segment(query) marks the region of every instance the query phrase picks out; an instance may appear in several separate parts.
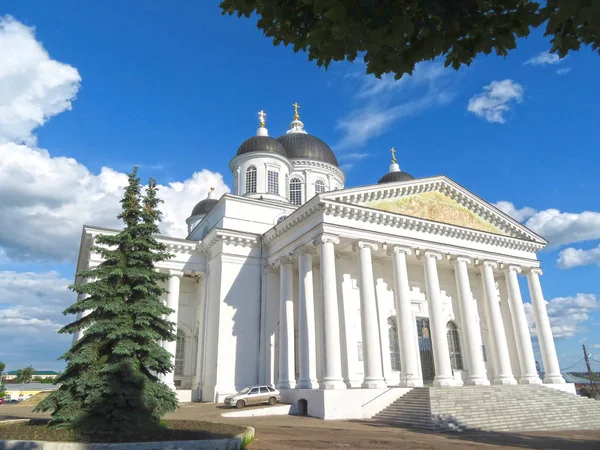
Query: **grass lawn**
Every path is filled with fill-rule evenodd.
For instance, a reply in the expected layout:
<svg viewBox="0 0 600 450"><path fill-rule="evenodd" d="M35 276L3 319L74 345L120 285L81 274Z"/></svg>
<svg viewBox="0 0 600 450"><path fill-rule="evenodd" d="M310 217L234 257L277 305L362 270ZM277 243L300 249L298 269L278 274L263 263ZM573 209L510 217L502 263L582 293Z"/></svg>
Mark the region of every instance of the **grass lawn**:
<svg viewBox="0 0 600 450"><path fill-rule="evenodd" d="M22 440L107 443L173 441L227 439L244 432L246 428L242 426L228 424L188 420L166 420L166 426L147 432L143 435L125 435L82 436L70 430L57 429L46 426L48 420L33 420L29 422L0 424L0 440Z"/></svg>

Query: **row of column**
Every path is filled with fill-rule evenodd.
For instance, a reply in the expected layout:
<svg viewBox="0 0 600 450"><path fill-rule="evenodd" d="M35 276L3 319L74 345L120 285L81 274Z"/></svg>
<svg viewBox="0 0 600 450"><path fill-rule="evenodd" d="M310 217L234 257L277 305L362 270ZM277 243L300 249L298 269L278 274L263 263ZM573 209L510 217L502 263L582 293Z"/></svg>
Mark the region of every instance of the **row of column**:
<svg viewBox="0 0 600 450"><path fill-rule="evenodd" d="M339 237L323 234L312 243L319 247L323 312L320 326L322 330L322 377L317 383L312 257L310 249L303 248L292 254L298 258L299 291L298 312L298 349L299 377L297 385L295 381L293 280L292 255L279 260L280 282L279 373L277 387L281 389L302 388L342 389L346 387L342 377L341 348L334 246L339 243ZM359 240L354 247L359 259L359 282L364 371L363 388L386 388L381 361L381 349L372 261L372 251L378 250L378 244ZM412 311L406 258L412 254L411 248L395 246L387 251L392 258L394 279L393 286L403 378L400 383L409 387L422 385L418 354L419 349ZM437 264L442 255L432 251L424 251L419 258L423 263L435 369L434 385L454 385L455 381L451 365ZM468 384L479 385L489 384L483 357L481 333L477 319L477 306L472 294L468 271L471 259L457 255L452 261L454 267L460 315L467 349ZM479 266L484 292L484 308L493 350L494 384L517 384L511 369L509 350L496 284L494 271L499 267L497 262L485 261ZM521 267L509 266L503 269L509 301L508 314L514 331L519 363L520 384L542 383L538 376L526 317L517 277ZM564 383L559 367L551 329L539 280L540 269L534 268L526 271L535 318L537 333L545 369L544 383Z"/></svg>

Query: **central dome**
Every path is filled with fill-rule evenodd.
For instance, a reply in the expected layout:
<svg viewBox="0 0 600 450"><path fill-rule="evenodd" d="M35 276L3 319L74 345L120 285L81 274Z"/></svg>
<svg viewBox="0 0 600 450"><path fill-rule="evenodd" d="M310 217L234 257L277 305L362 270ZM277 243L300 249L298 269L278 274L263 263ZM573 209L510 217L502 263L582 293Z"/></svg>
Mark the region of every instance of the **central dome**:
<svg viewBox="0 0 600 450"><path fill-rule="evenodd" d="M288 156L285 149L278 140L268 136L262 135L257 135L245 140L238 149L236 156L238 156L247 153L259 152L274 153L284 156Z"/></svg>
<svg viewBox="0 0 600 450"><path fill-rule="evenodd" d="M288 159L308 159L320 161L333 165L337 167L338 163L336 156L328 145L320 139L306 133L288 133L276 139L284 146Z"/></svg>

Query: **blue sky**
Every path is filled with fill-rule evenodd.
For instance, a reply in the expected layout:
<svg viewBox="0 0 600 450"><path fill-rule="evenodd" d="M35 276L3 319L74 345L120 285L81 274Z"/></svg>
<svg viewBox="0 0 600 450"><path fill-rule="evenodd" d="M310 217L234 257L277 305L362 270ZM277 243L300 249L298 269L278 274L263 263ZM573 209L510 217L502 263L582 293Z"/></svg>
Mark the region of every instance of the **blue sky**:
<svg viewBox="0 0 600 450"><path fill-rule="evenodd" d="M0 356L12 370L31 363L38 369L61 368L56 360L70 341L54 332L65 319L59 313L74 297L64 289L71 282L82 223L115 226L116 201L126 173L134 163L141 166L141 177L157 176L166 202L164 233L181 235L187 214L212 185L222 194L232 182L227 165L240 143L256 131L256 112L264 108L271 136L284 133L293 114L291 104L297 101L307 130L330 144L347 173L347 187L374 183L388 170L390 146L395 146L400 167L417 177L445 174L491 203L496 204L550 240L550 248L539 254L545 273L542 279L562 368L581 369L581 342L600 360L600 218L597 127L600 86L592 76L600 72L600 57L587 48L558 62L543 54L550 46L537 30L506 58L480 57L471 66L455 72L437 61L419 65L413 77L394 82L390 76L379 80L364 75L363 64L335 63L326 71L309 62L305 54L274 46L256 28L253 21L221 15L217 1L126 1L80 2L73 0L4 0L0 12L0 140L0 306L0 338L4 343Z"/></svg>

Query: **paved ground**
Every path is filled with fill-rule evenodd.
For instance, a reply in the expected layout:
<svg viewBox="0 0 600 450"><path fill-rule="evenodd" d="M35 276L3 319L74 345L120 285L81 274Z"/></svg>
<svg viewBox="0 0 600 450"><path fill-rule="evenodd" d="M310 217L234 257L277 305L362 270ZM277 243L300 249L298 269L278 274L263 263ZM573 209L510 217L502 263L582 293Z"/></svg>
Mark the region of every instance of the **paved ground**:
<svg viewBox="0 0 600 450"><path fill-rule="evenodd" d="M251 446L251 450L322 449L336 449L340 448L353 449L448 449L452 450L501 449L517 448L526 449L600 450L600 431L567 431L563 432L518 434L479 432L445 433L433 433L403 428L384 426L372 421L325 421L306 417L280 416L237 418L223 418L220 413L234 410L212 404L193 403L184 405L177 411L166 417L176 419L198 419L250 425L255 427L257 439ZM0 405L0 420L22 417L43 417L43 415L32 413L29 408L10 405Z"/></svg>

